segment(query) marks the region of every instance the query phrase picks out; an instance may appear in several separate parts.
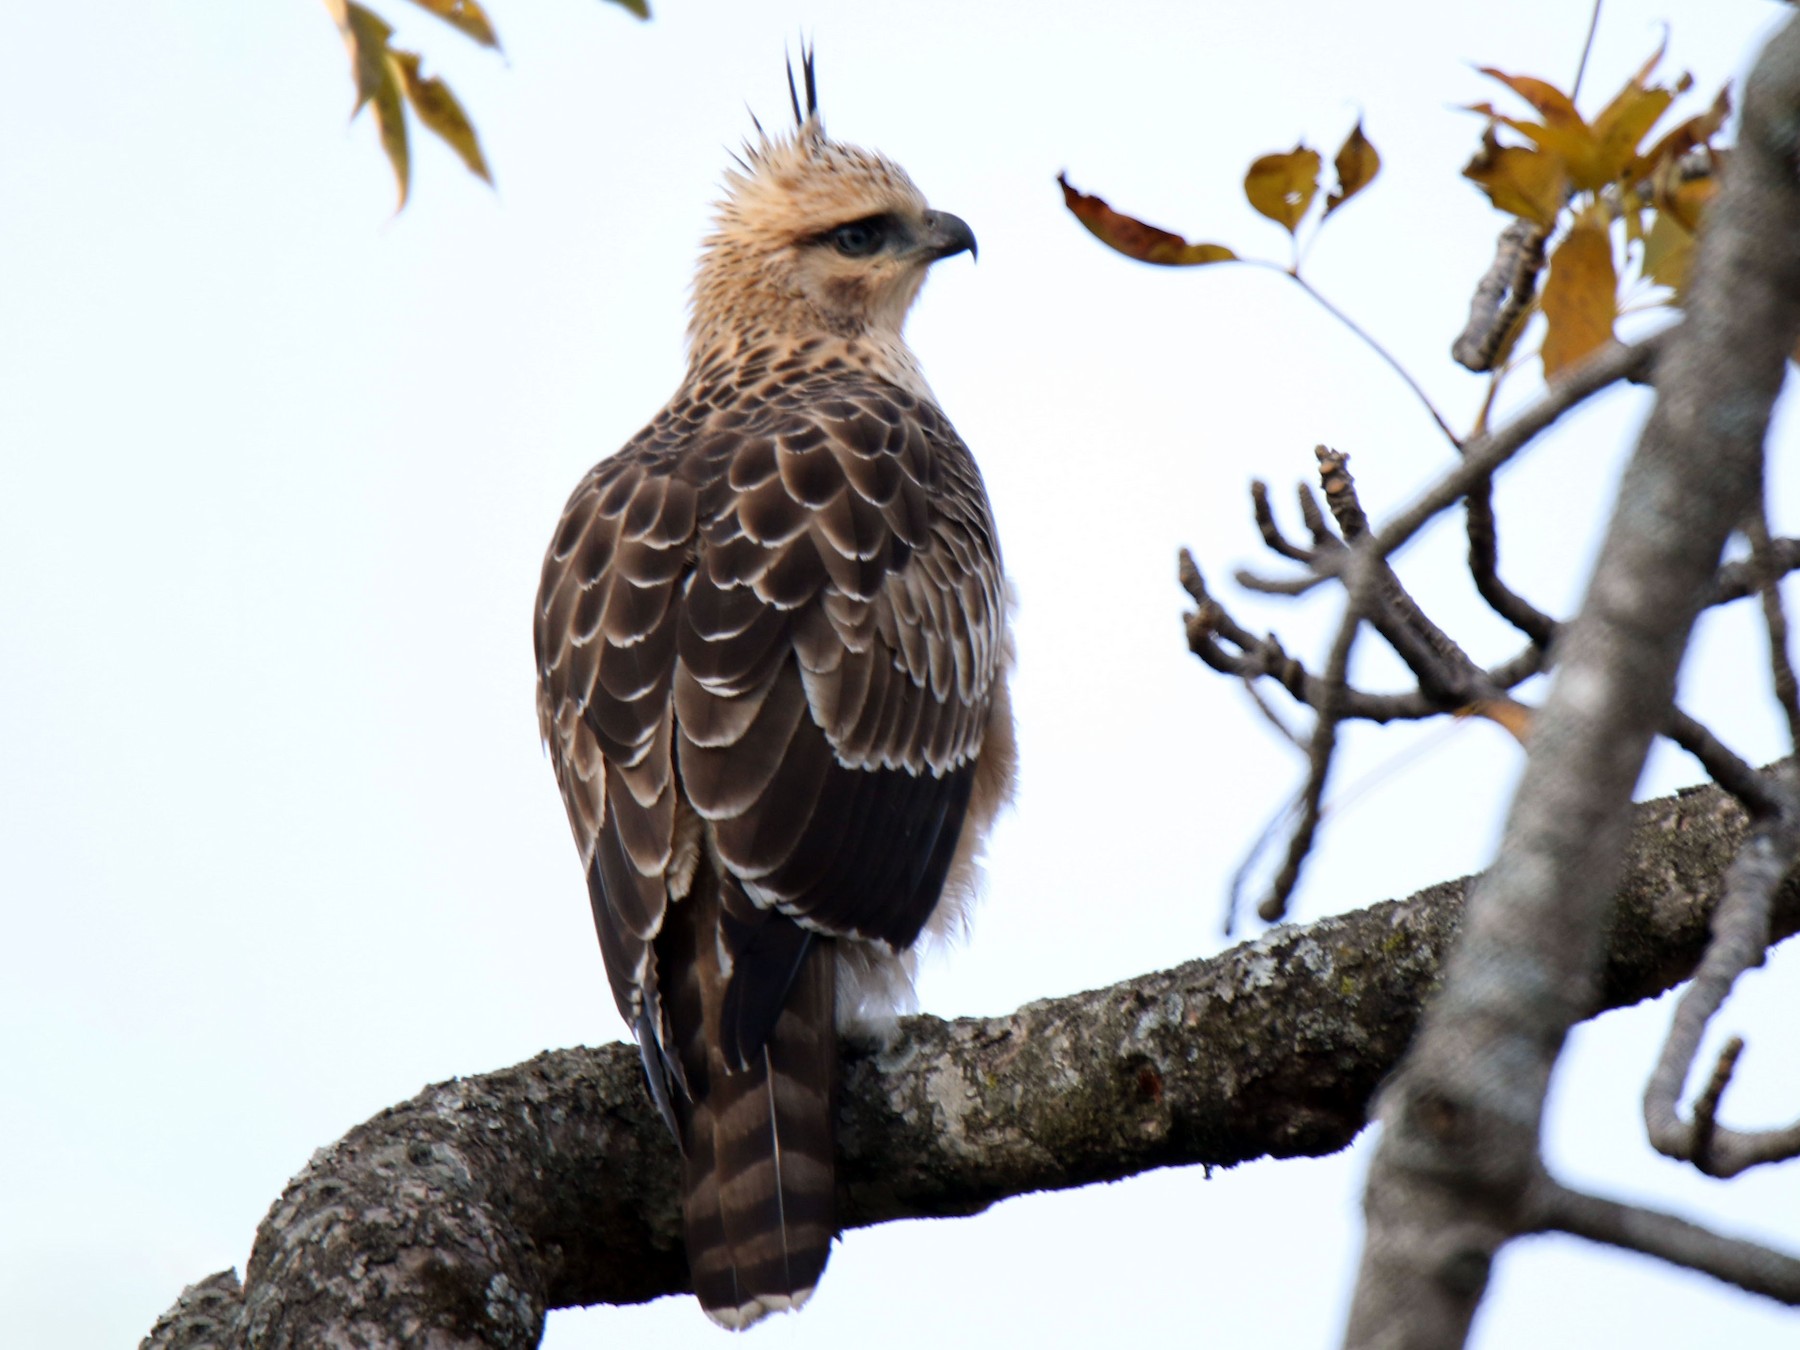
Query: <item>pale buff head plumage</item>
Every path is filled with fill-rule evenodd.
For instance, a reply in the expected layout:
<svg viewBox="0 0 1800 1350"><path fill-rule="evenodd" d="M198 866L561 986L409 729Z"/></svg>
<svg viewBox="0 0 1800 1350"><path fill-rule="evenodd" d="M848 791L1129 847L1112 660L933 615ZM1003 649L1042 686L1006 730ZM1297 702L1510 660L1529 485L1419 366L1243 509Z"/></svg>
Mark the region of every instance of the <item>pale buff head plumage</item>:
<svg viewBox="0 0 1800 1350"><path fill-rule="evenodd" d="M817 110L810 53L804 60L806 107L794 98L796 128L776 137L762 131L726 175L726 196L717 204L713 232L705 241L694 285L689 340L695 360L754 341L827 335L866 339L873 347L903 353L902 324L932 262L975 247L969 228L954 215L933 211L905 171L882 155L828 139Z"/></svg>

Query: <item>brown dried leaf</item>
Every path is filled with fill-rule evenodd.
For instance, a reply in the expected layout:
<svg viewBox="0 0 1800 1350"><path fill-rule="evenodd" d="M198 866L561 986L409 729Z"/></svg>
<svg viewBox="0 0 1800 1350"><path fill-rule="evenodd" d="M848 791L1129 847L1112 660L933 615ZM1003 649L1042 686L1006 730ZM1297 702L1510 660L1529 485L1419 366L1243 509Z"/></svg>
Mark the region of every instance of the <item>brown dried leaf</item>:
<svg viewBox="0 0 1800 1350"><path fill-rule="evenodd" d="M1475 716L1489 720L1502 727L1522 746L1528 746L1536 709L1503 696L1498 698L1477 700L1457 710L1455 715L1461 717Z"/></svg>
<svg viewBox="0 0 1800 1350"><path fill-rule="evenodd" d="M1322 160L1317 152L1300 145L1291 152L1263 156L1254 161L1246 174L1244 189L1250 203L1258 212L1282 225L1292 235L1316 195Z"/></svg>
<svg viewBox="0 0 1800 1350"><path fill-rule="evenodd" d="M1063 174L1057 177L1068 208L1087 229L1105 244L1128 257L1148 263L1170 266L1192 266L1236 260L1237 255L1230 249L1218 244L1191 244L1178 235L1114 211L1103 199L1076 190Z"/></svg>
<svg viewBox="0 0 1800 1350"><path fill-rule="evenodd" d="M411 0L414 4L433 14L482 46L498 49L499 45L496 34L487 15L477 0Z"/></svg>
<svg viewBox="0 0 1800 1350"><path fill-rule="evenodd" d="M393 58L400 74L404 92L422 123L455 151L471 172L491 184L492 179L481 150L474 128L458 101L442 79L422 77L419 57L413 53L396 51Z"/></svg>
<svg viewBox="0 0 1800 1350"><path fill-rule="evenodd" d="M1364 133L1360 119L1336 155L1334 163L1338 184L1328 197L1324 213L1326 217L1371 183L1378 174L1381 164L1380 156Z"/></svg>
<svg viewBox="0 0 1800 1350"><path fill-rule="evenodd" d="M1566 166L1559 156L1525 148L1500 146L1490 126L1484 136L1482 148L1463 170L1463 175L1482 187L1496 207L1549 229L1560 214L1568 186Z"/></svg>
<svg viewBox="0 0 1800 1350"><path fill-rule="evenodd" d="M648 0L611 0L616 4L625 9L641 20L648 20L651 16Z"/></svg>
<svg viewBox="0 0 1800 1350"><path fill-rule="evenodd" d="M1613 326L1617 313L1617 278L1605 208L1595 207L1583 212L1550 257L1549 273L1541 301L1548 327L1541 352L1545 377L1549 379L1576 365L1613 338Z"/></svg>

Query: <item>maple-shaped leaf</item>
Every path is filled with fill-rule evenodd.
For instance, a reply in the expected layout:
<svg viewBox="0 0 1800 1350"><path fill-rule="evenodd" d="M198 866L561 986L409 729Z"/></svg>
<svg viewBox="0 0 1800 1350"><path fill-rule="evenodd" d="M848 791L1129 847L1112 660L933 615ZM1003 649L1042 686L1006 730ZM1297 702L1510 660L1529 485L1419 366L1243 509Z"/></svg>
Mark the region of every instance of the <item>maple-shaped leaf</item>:
<svg viewBox="0 0 1800 1350"><path fill-rule="evenodd" d="M1535 149L1500 145L1491 125L1484 134L1482 147L1463 170L1463 175L1480 186L1497 208L1548 229L1553 226L1562 209L1568 190L1567 168L1561 156Z"/></svg>

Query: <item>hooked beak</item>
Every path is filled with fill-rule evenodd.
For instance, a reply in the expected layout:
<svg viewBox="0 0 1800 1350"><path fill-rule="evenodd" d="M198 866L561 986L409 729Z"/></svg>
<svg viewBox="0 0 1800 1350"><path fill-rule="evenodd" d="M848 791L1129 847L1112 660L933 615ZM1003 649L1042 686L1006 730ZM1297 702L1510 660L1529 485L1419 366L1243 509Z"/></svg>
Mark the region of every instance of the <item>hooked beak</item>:
<svg viewBox="0 0 1800 1350"><path fill-rule="evenodd" d="M959 217L948 212L928 211L924 218L925 232L920 241L920 248L932 262L967 251L974 260L978 255L977 241L969 225Z"/></svg>

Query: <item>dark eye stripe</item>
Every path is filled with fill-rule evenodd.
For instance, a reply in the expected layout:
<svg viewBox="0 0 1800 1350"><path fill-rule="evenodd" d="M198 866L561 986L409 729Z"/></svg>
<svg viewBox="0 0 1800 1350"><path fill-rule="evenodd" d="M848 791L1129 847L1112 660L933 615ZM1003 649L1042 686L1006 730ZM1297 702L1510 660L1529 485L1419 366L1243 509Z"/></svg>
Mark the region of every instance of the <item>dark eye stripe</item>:
<svg viewBox="0 0 1800 1350"><path fill-rule="evenodd" d="M895 232L892 216L883 214L845 223L825 232L816 239L818 243L829 246L846 257L868 257L878 252L888 244Z"/></svg>

